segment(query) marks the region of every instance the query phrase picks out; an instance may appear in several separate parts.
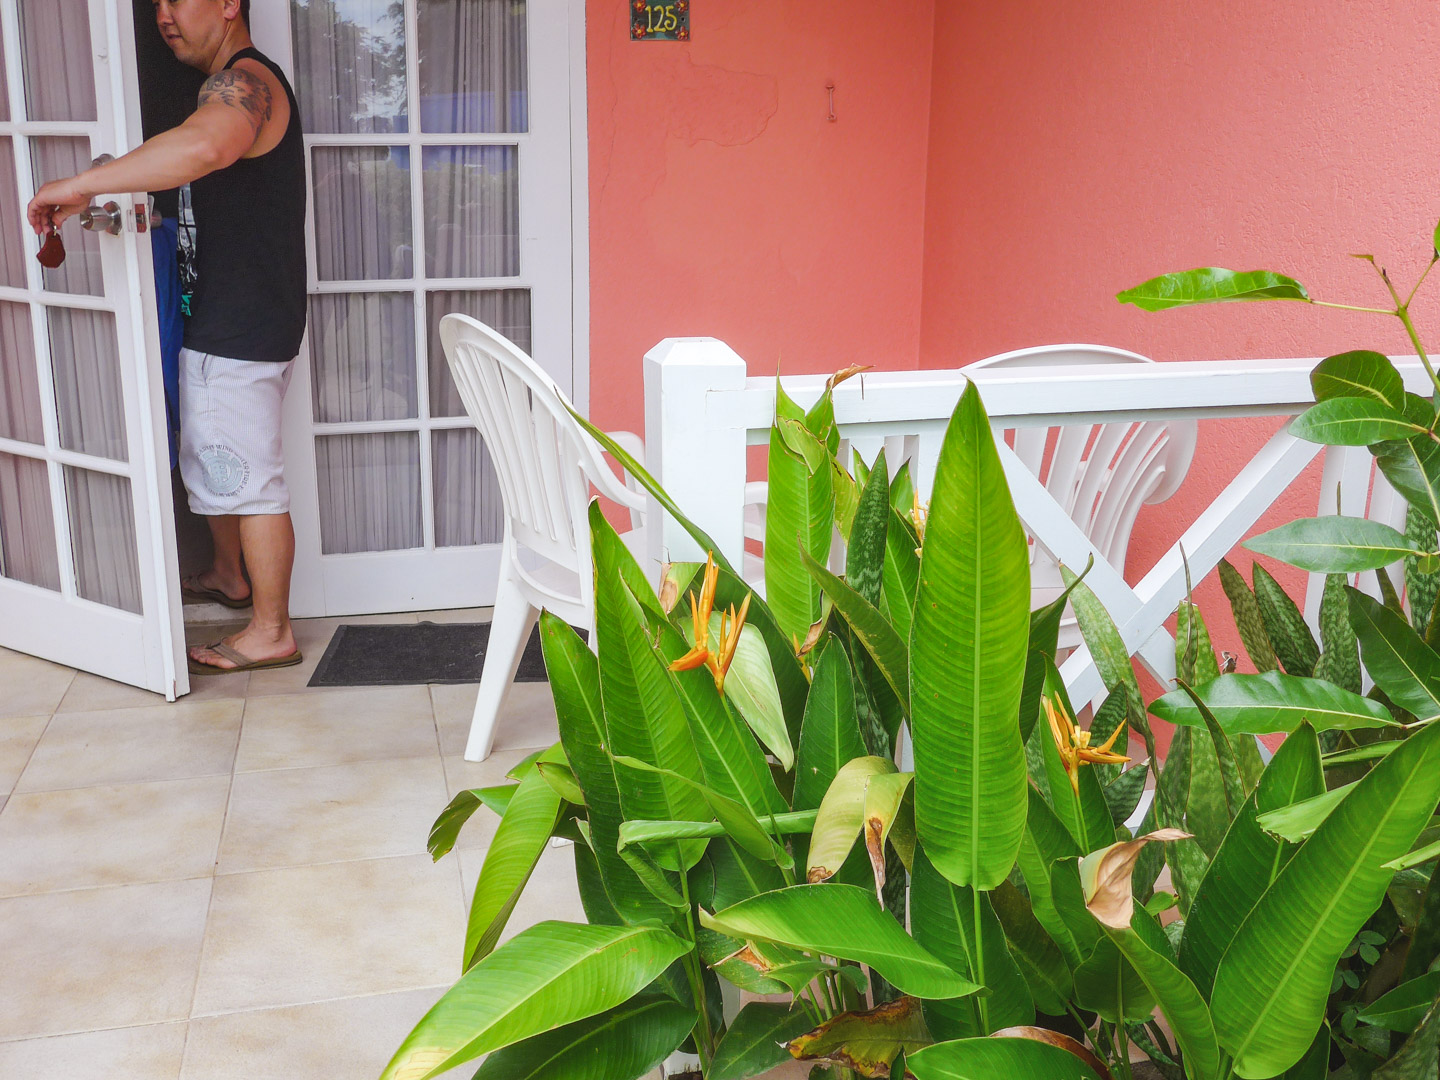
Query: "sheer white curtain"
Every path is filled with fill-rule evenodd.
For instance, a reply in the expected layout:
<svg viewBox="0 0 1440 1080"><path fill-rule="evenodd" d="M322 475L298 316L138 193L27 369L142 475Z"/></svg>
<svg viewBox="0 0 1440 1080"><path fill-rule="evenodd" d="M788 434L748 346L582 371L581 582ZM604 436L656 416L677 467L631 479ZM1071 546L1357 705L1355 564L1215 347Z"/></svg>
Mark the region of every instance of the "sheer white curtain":
<svg viewBox="0 0 1440 1080"><path fill-rule="evenodd" d="M307 134L374 134L374 145L311 146L317 278L326 282L355 282L355 292L312 296L310 334L314 420L319 423L415 420L415 430L324 435L315 441L323 552L401 550L423 545L422 509L430 499L437 547L499 542L504 509L485 449L473 429L428 431L420 414L418 369L426 366L430 417L464 416L438 340L438 319L449 311L466 311L531 349L529 289L445 289L446 280L515 277L521 273L518 146L465 144L464 136L528 130L528 21L525 0L404 0L414 10L417 41L406 41L402 4L388 0L291 0L297 93ZM420 267L413 256L412 192L419 194L425 258ZM409 281L410 291L365 291L364 282ZM421 145L416 130L457 136L455 144ZM430 491L422 486L420 439L429 439ZM416 333L416 292L421 293L426 326ZM412 78L419 103L418 117L407 106Z"/></svg>
<svg viewBox="0 0 1440 1080"><path fill-rule="evenodd" d="M27 119L34 121L92 121L96 119L96 107L93 64L73 62L75 58L89 57L92 53L89 26L88 0L19 0L19 9ZM62 55L70 59L68 63L57 62Z"/></svg>
<svg viewBox="0 0 1440 1080"><path fill-rule="evenodd" d="M11 138L0 138L0 284L16 288L26 288L25 253L32 248L22 224L13 145ZM5 99L0 92L0 103ZM4 72L0 71L0 81Z"/></svg>
<svg viewBox="0 0 1440 1080"><path fill-rule="evenodd" d="M29 305L12 302L0 302L0 437L41 445L44 439Z"/></svg>
<svg viewBox="0 0 1440 1080"><path fill-rule="evenodd" d="M141 612L141 590L130 481L126 478L66 466L65 484L75 562L76 586L79 595L95 602L137 613Z"/></svg>
<svg viewBox="0 0 1440 1080"><path fill-rule="evenodd" d="M47 467L43 461L0 453L0 576L56 591L60 590L60 574Z"/></svg>

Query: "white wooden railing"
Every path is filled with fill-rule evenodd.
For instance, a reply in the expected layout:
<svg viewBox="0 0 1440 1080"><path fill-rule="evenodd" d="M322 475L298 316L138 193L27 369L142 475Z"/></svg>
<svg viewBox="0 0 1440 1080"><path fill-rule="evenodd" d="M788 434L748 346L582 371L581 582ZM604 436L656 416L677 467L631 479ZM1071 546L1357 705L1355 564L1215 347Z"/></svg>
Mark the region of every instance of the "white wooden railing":
<svg viewBox="0 0 1440 1080"><path fill-rule="evenodd" d="M744 359L712 337L664 340L644 357L647 467L735 565L742 564L747 447L766 444L773 415L774 377L749 377ZM1207 506L1198 509L1181 537L1132 588L1043 487L1006 447L1001 448L1016 508L1029 533L1057 560L1074 568L1096 559L1087 582L1109 609L1128 648L1164 686L1174 677L1174 641L1163 625L1185 595L1185 560L1196 582L1211 572L1323 448L1295 439L1282 427ZM1308 377L1315 358L1084 366L1042 369L997 368L975 371L975 380L995 429L1133 421L1293 415L1314 401ZM884 442L907 455L922 498L928 491L943 432L967 380L963 369L867 373L836 388L833 404L842 435L869 460ZM1317 513L1343 512L1403 525L1404 504L1376 472L1366 449L1328 448L1325 457ZM1087 650L1081 646L1062 664L1062 676L1076 703L1093 699L1104 689ZM704 557L687 534L667 517L661 529L650 528L651 556L662 561ZM803 406L814 401L824 386L825 375L783 377L785 391ZM1428 397L1433 390L1417 358L1398 358L1407 389ZM1318 610L1321 578L1312 574L1304 609L1313 626Z"/></svg>

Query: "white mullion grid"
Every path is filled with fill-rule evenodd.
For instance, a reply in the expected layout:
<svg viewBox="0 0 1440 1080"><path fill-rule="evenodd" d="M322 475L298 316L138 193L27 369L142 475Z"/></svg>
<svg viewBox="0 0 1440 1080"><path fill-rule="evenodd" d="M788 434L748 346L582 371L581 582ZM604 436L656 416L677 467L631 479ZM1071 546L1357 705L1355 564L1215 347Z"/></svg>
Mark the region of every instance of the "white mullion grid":
<svg viewBox="0 0 1440 1080"><path fill-rule="evenodd" d="M81 121L15 121L12 106L12 120L0 124L0 131L17 135L71 137L93 137L98 126L97 122Z"/></svg>
<svg viewBox="0 0 1440 1080"><path fill-rule="evenodd" d="M506 133L502 132L477 133L463 132L424 132L416 130L418 113L411 113L410 131L402 133L390 133L392 137L386 139L379 134L363 133L317 133L305 136L314 146L370 147L383 143L392 145L407 143L413 146L447 147L458 145L511 145L529 140L529 132Z"/></svg>
<svg viewBox="0 0 1440 1080"><path fill-rule="evenodd" d="M423 422L413 418L382 420L314 422L312 428L316 436L427 431L460 429L473 427L473 423L466 413L456 417L439 417Z"/></svg>
<svg viewBox="0 0 1440 1080"><path fill-rule="evenodd" d="M116 313L116 304L107 298L78 293L47 293L46 297L54 297L55 301L47 301L48 306L112 313ZM0 301L6 300L23 303L35 298L34 291L28 288L19 288L0 286Z"/></svg>
<svg viewBox="0 0 1440 1080"><path fill-rule="evenodd" d="M313 281L309 290L313 294L343 294L356 293L405 292L417 289L416 278L408 279L356 279ZM423 285L427 290L440 291L468 291L522 289L533 289L533 283L522 276L509 277L467 278L426 278Z"/></svg>
<svg viewBox="0 0 1440 1080"><path fill-rule="evenodd" d="M405 140L409 152L411 195L413 297L418 430L423 549L435 551L433 464L431 451L427 309L428 292L423 193L424 145L444 145L438 140L430 140L421 130L421 101L419 87L419 56L418 3L405 2L404 12L408 123Z"/></svg>
<svg viewBox="0 0 1440 1080"><path fill-rule="evenodd" d="M35 460L52 461L62 466L70 466L92 472L96 472L131 479L132 470L127 462L93 456L76 451L61 449L48 449L41 444L0 437L0 452Z"/></svg>

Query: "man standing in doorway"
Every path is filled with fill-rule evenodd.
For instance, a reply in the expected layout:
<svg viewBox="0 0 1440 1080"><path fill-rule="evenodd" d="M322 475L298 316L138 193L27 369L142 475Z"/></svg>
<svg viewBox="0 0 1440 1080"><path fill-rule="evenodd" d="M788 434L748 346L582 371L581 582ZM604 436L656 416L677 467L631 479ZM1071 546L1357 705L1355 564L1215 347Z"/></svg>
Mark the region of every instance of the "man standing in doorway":
<svg viewBox="0 0 1440 1080"><path fill-rule="evenodd" d="M180 359L180 467L192 510L208 518L214 543L214 564L185 587L224 594L233 604L253 596L253 618L242 631L220 642L190 649L191 671L209 673L291 665L301 662L287 612L295 543L281 457L281 403L304 330L306 311L304 155L298 104L280 68L252 46L248 21L250 0L155 0L157 26L176 57L208 74L191 118L118 159L42 187L28 206L29 221L38 234L78 212L102 193L162 190L190 183L197 236L197 282Z"/></svg>

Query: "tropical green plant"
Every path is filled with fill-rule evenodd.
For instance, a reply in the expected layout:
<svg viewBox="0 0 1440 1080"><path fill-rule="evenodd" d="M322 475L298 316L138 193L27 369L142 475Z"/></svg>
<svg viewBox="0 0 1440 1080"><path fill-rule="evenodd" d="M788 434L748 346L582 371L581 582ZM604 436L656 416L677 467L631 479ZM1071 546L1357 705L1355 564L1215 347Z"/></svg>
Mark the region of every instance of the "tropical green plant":
<svg viewBox="0 0 1440 1080"><path fill-rule="evenodd" d="M836 1080L907 1075L923 1080L1002 1075L1128 1080L1136 1047L1174 1078L1277 1077L1303 1059L1321 1031L1331 975L1399 871L1440 797L1437 737L1413 737L1331 805L1306 805L1321 790L1318 741L1309 726L1266 768L1249 736L1232 738L1208 706L1178 731L1163 768L1128 652L1082 575L1068 574L1066 595L1029 613L1029 553L977 390L967 385L944 435L928 507L918 505L905 466L838 462L830 383L813 407L801 409L779 388L771 443L764 602L632 458L590 429L712 556L710 562L667 566L656 590L593 504L597 621L594 650L547 612L540 628L562 741L516 766L505 785L460 793L436 820L429 847L438 859L480 806L502 815L475 889L460 979L401 1045L382 1080L421 1080L490 1053L478 1075L555 1080L634 1080L682 1045L697 1055L707 1080L742 1080L796 1057ZM571 839L587 924L542 923L497 944L545 845L555 836ZM1085 728L1055 668L1059 622L1071 605L1108 689ZM1183 606L1178 666L1187 687L1219 676L1199 611ZM1330 694L1327 726L1345 730L1380 722L1364 705ZM1285 810L1306 836L1282 843L1257 824L1260 814ZM1417 1010L1413 993L1385 1003L1383 1023L1405 1023ZM1128 828L1153 769L1157 791L1136 839ZM764 999L727 1011L721 983ZM1127 762L1128 727L1146 744L1145 762ZM831 536L845 539L844 573L832 573ZM902 729L913 738L913 769L896 757ZM1174 891L1155 891L1168 864Z"/></svg>

